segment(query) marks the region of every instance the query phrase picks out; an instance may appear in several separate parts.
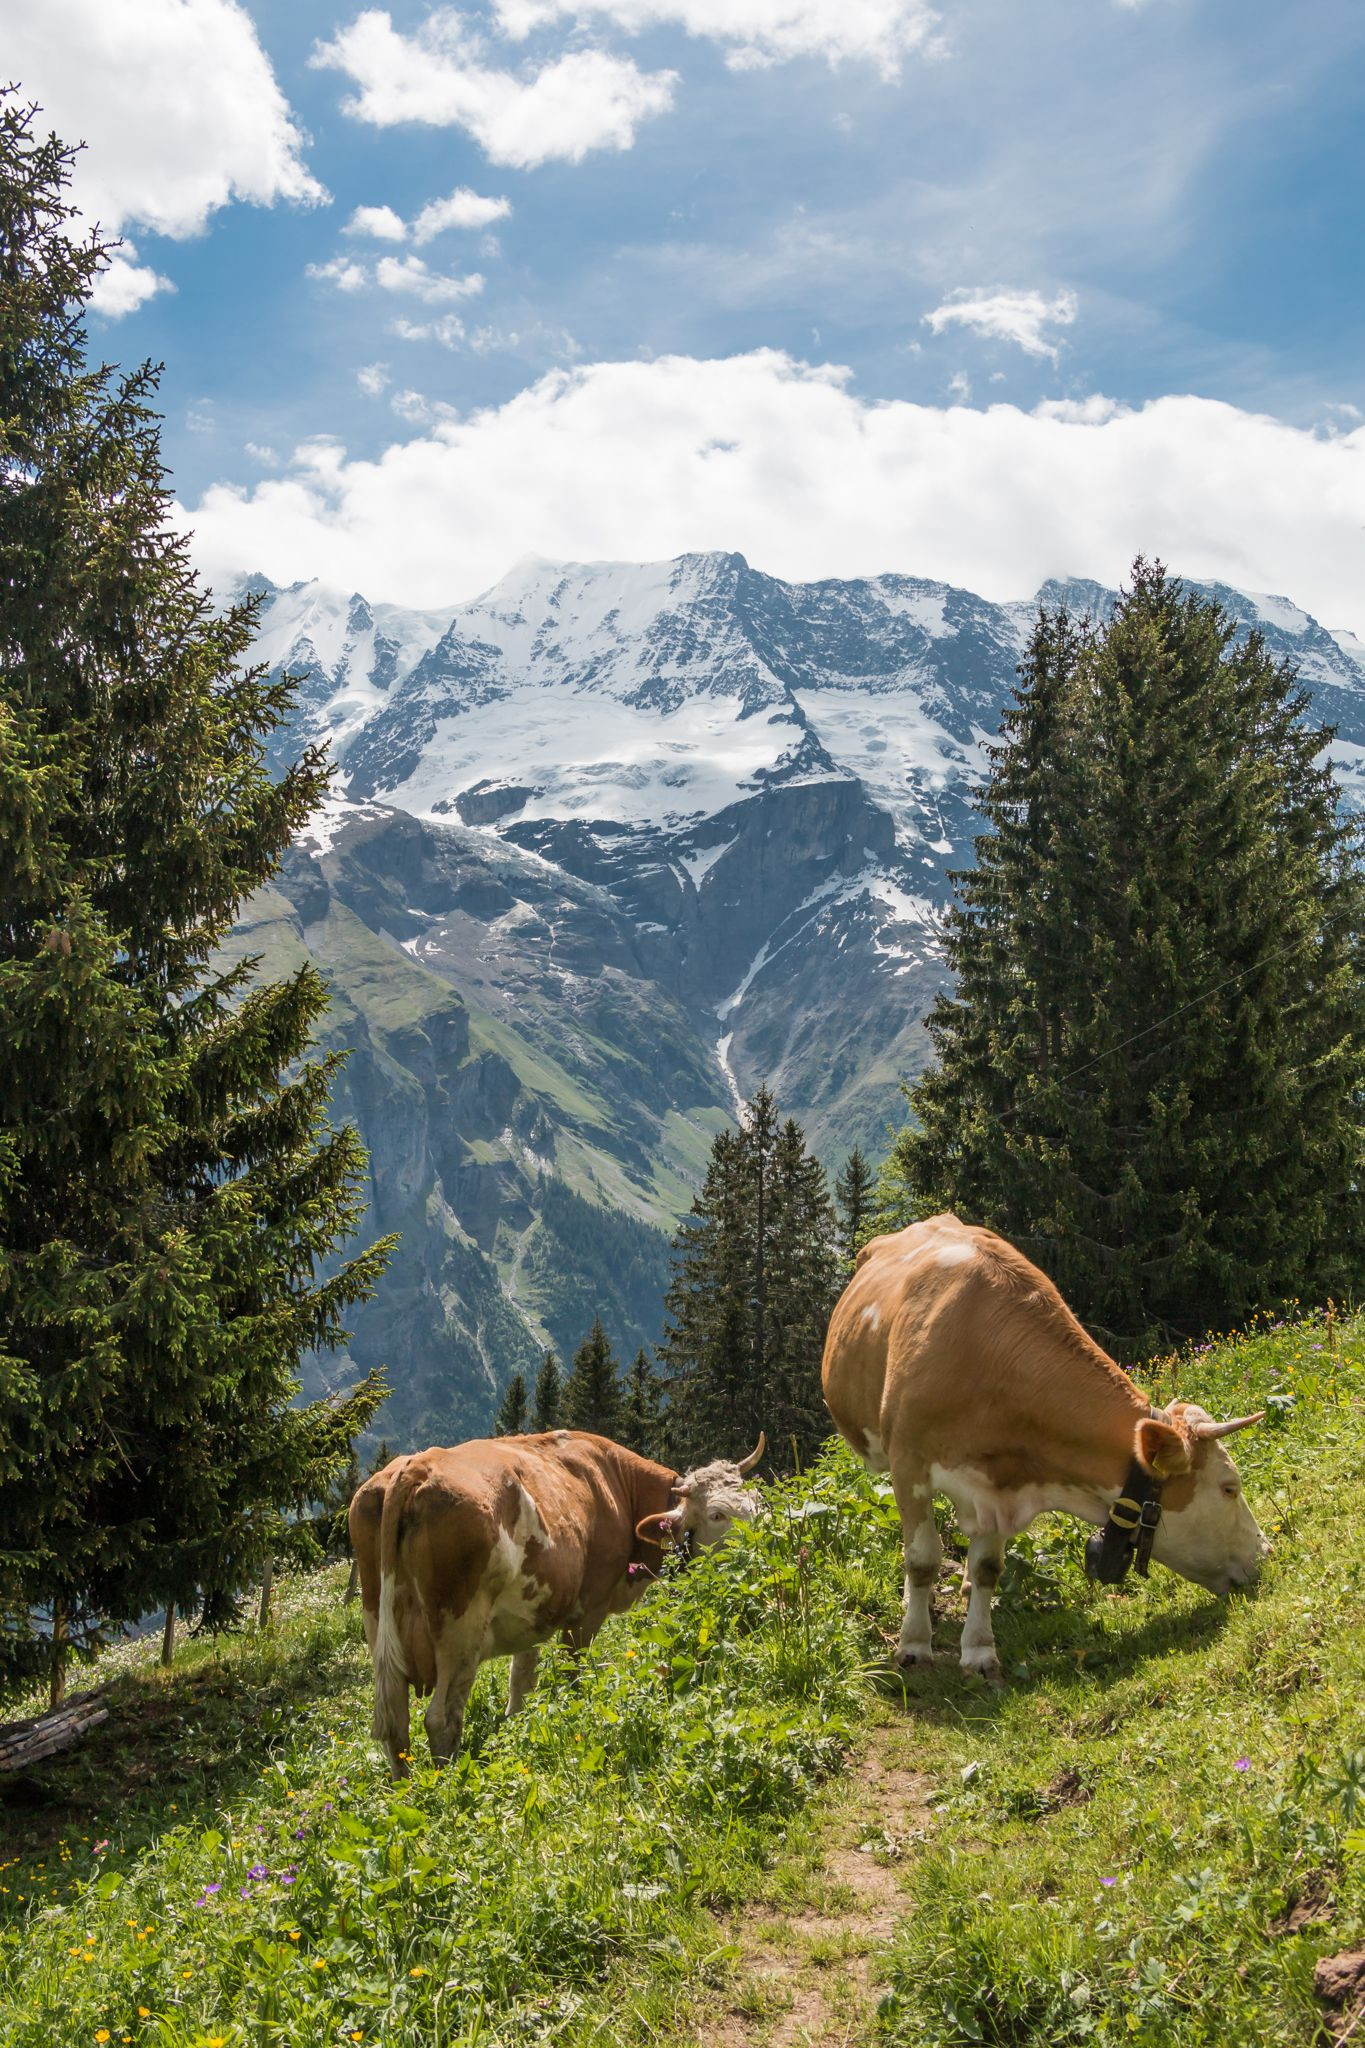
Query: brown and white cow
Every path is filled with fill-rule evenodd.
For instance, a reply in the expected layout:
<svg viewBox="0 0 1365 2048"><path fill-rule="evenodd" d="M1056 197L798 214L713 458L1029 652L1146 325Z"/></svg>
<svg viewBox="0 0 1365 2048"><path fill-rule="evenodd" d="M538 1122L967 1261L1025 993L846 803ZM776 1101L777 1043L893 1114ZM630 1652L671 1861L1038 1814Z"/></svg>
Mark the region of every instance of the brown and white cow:
<svg viewBox="0 0 1365 2048"><path fill-rule="evenodd" d="M410 1687L432 1696L424 1719L433 1759L447 1761L459 1748L467 1699L481 1662L511 1655L508 1714L516 1712L533 1686L541 1647L559 1632L575 1651L588 1645L609 1615L627 1610L656 1576L662 1546L677 1542L709 1547L758 1510L758 1498L743 1483L763 1455L764 1439L743 1462L719 1461L681 1475L594 1433L559 1431L470 1442L396 1458L359 1488L349 1508L349 1530L360 1576L364 1623L375 1673L374 1734L387 1752L395 1777L407 1775Z"/></svg>
<svg viewBox="0 0 1365 2048"><path fill-rule="evenodd" d="M1219 1594L1250 1580L1268 1547L1242 1494L1236 1468L1217 1440L1260 1419L1257 1415L1219 1424L1190 1402L1154 1410L1122 1369L1086 1334L1050 1280L1002 1237L942 1214L868 1243L830 1322L822 1366L826 1402L842 1435L876 1471L889 1471L903 1527L906 1608L896 1658L905 1667L931 1660L931 1593L943 1554L933 1511L934 1495L946 1494L969 1541L970 1601L960 1644L963 1667L999 1678L990 1609L1008 1541L1046 1510L1063 1510L1097 1525L1108 1524L1132 1474L1162 1482L1152 1555L1178 1573Z"/></svg>

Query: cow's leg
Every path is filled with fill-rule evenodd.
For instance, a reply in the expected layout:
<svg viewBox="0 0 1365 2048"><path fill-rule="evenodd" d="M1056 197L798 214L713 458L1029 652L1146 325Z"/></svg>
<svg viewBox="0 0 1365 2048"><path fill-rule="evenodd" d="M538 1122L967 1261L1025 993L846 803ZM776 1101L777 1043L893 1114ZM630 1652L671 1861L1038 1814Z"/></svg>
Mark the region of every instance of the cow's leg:
<svg viewBox="0 0 1365 2048"><path fill-rule="evenodd" d="M1002 1677L992 1630L991 1610L995 1590L1002 1572L1007 1538L1001 1533L976 1534L970 1539L967 1568L971 1587L969 1603L961 1640L961 1662L963 1667L995 1680Z"/></svg>
<svg viewBox="0 0 1365 2048"><path fill-rule="evenodd" d="M424 1720L433 1761L441 1764L450 1761L460 1748L466 1704L484 1654L490 1606L486 1597L476 1597L460 1615L447 1615L436 1639L436 1680Z"/></svg>
<svg viewBox="0 0 1365 2048"><path fill-rule="evenodd" d="M895 1475L893 1483L901 1517L906 1574L904 1617L896 1654L897 1664L906 1667L932 1662L932 1624L931 1597L943 1553L934 1513L932 1484L928 1471L922 1468L911 1475Z"/></svg>
<svg viewBox="0 0 1365 2048"><path fill-rule="evenodd" d="M507 1713L509 1718L516 1715L535 1686L540 1652L538 1647L512 1656L508 1695Z"/></svg>

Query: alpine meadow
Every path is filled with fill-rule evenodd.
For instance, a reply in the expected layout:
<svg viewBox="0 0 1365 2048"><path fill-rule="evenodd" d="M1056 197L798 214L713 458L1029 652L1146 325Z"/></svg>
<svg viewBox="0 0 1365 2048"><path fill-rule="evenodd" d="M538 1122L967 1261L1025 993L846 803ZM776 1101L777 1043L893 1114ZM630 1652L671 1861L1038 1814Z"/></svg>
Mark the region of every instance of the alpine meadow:
<svg viewBox="0 0 1365 2048"><path fill-rule="evenodd" d="M1233 40L1185 0L939 0L404 0L390 9L234 0L0 0L11 83L0 82L0 2048L1342 2048L1365 2041L1365 407L1357 349L1365 24L1346 0L1248 1Z"/></svg>

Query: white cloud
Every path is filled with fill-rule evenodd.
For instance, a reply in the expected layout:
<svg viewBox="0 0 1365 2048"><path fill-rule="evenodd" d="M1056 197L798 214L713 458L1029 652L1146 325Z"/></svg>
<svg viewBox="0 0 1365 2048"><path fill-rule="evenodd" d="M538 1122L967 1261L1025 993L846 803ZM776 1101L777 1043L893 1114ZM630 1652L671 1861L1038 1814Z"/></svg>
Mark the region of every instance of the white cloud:
<svg viewBox="0 0 1365 2048"><path fill-rule="evenodd" d="M236 0L18 0L0 0L5 73L43 107L42 122L68 140L89 144L77 164L72 192L84 218L112 236L137 226L177 239L200 233L214 212L235 200L269 206L279 199L313 203L328 196L302 161L303 143L249 15ZM94 297L97 309L114 318L131 310L168 283L151 268L135 266L127 246Z"/></svg>
<svg viewBox="0 0 1365 2048"><path fill-rule="evenodd" d="M362 392L371 397L377 397L381 395L390 381L388 367L386 363L377 362L360 367L356 374L356 381Z"/></svg>
<svg viewBox="0 0 1365 2048"><path fill-rule="evenodd" d="M957 402L966 403L971 399L972 389L970 379L964 371L958 370L950 377L948 389L951 395Z"/></svg>
<svg viewBox="0 0 1365 2048"><path fill-rule="evenodd" d="M258 444L248 440L245 444L245 452L251 459L264 467L275 468L279 466L280 459L275 449L271 446Z"/></svg>
<svg viewBox="0 0 1365 2048"><path fill-rule="evenodd" d="M409 225L397 211L387 205L357 207L343 230L347 235L400 243L410 237L421 247L446 230L456 228L471 229L483 227L510 214L512 205L506 198L481 195L469 188L458 187L446 197L428 202Z"/></svg>
<svg viewBox="0 0 1365 2048"><path fill-rule="evenodd" d="M113 252L111 261L93 282L91 304L96 311L111 319L119 318L132 311L161 290L175 291L172 281L148 266L138 265L134 260L137 253L135 245L125 239L120 248Z"/></svg>
<svg viewBox="0 0 1365 2048"><path fill-rule="evenodd" d="M512 205L505 197L485 197L468 188L458 187L445 198L429 202L418 214L412 225L413 240L420 246L448 229L457 228L467 229L484 227L510 214Z"/></svg>
<svg viewBox="0 0 1365 2048"><path fill-rule="evenodd" d="M381 288L393 292L409 292L430 304L449 303L481 294L484 288L484 278L476 272L459 278L432 272L423 259L408 254L402 258L384 257L376 264L375 280Z"/></svg>
<svg viewBox="0 0 1365 2048"><path fill-rule="evenodd" d="M796 578L899 570L952 581L997 599L1024 596L1055 573L1118 580L1141 548L1187 575L1289 593L1326 623L1365 632L1365 588L1358 573L1365 512L1365 428L1328 438L1214 400L1169 395L1132 410L1096 406L1094 418L995 404L983 410L861 400L839 367L807 367L771 350L728 359L602 363L547 375L502 405L449 420L367 462L330 443L301 450L289 475L247 487L220 483L184 516L211 579L258 567L282 583L312 575L383 598L426 606L473 595L530 550L552 558L664 558L689 549L739 548L760 568Z"/></svg>
<svg viewBox="0 0 1365 2048"><path fill-rule="evenodd" d="M311 60L316 67L339 69L351 77L360 91L342 103L346 112L381 127L408 121L467 129L493 161L526 169L557 159L577 162L595 148L629 149L640 122L671 107L676 73L642 73L633 62L598 50L573 51L523 75L484 62L484 45L454 8L436 8L412 36L396 30L386 9L365 10L329 43L317 45Z"/></svg>
<svg viewBox="0 0 1365 2048"><path fill-rule="evenodd" d="M414 322L400 317L391 323L389 331L398 338L412 342L433 342L452 349L462 344L466 333L464 322L454 313L442 315L432 321Z"/></svg>
<svg viewBox="0 0 1365 2048"><path fill-rule="evenodd" d="M495 14L505 34L516 39L559 17L603 17L631 33L666 24L729 46L728 63L739 69L805 57L822 58L832 64L847 60L872 61L887 78L896 76L903 58L918 48L931 48L939 14L926 0L495 0Z"/></svg>
<svg viewBox="0 0 1365 2048"><path fill-rule="evenodd" d="M357 292L365 288L370 280L368 272L363 264L344 256L339 255L323 263L310 263L306 268L306 275L316 280L335 284L342 291Z"/></svg>
<svg viewBox="0 0 1365 2048"><path fill-rule="evenodd" d="M407 237L407 227L402 217L388 205L357 207L343 230L345 234L401 243Z"/></svg>
<svg viewBox="0 0 1365 2048"><path fill-rule="evenodd" d="M426 422L432 414L424 396L411 388L394 394L390 402L393 412L402 420L414 424Z"/></svg>
<svg viewBox="0 0 1365 2048"><path fill-rule="evenodd" d="M935 335L956 324L981 335L1010 342L1031 355L1057 360L1058 349L1045 330L1074 323L1078 309L1075 293L1063 290L1050 299L1035 291L963 290L951 294L941 305L923 317Z"/></svg>

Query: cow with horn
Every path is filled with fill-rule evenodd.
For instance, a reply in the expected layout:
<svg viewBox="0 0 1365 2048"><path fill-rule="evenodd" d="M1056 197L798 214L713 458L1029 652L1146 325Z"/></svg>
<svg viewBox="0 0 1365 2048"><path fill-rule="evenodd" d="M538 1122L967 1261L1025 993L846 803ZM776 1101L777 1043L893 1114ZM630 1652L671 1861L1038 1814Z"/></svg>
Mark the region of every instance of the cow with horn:
<svg viewBox="0 0 1365 2048"><path fill-rule="evenodd" d="M1259 1413L1221 1422L1184 1400L1155 1409L1127 1375L1085 1332L1050 1280L1019 1251L995 1234L945 1213L869 1242L831 1318L822 1364L826 1402L841 1433L874 1471L889 1472L904 1532L905 1611L896 1660L905 1667L931 1661L931 1595L943 1554L934 1514L934 1496L946 1495L968 1540L969 1605L960 1643L963 1668L1000 1677L990 1612L1008 1541L1047 1510L1063 1510L1097 1526L1087 1546L1087 1571L1099 1581L1114 1583L1134 1564L1145 1576L1150 1557L1218 1595L1251 1581L1267 1548L1221 1440L1263 1419Z"/></svg>
<svg viewBox="0 0 1365 2048"><path fill-rule="evenodd" d="M349 1529L360 1576L364 1624L375 1675L374 1730L396 1777L406 1776L411 1688L431 1696L424 1719L433 1759L446 1762L460 1747L466 1702L481 1663L510 1655L509 1715L517 1711L534 1684L540 1649L558 1633L575 1652L590 1643L608 1616L628 1609L655 1577L663 1548L709 1548L758 1511L758 1496L744 1484L763 1456L765 1439L742 1461L719 1460L681 1475L591 1432L557 1431L476 1441L396 1458L357 1489L349 1510Z"/></svg>

